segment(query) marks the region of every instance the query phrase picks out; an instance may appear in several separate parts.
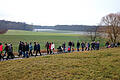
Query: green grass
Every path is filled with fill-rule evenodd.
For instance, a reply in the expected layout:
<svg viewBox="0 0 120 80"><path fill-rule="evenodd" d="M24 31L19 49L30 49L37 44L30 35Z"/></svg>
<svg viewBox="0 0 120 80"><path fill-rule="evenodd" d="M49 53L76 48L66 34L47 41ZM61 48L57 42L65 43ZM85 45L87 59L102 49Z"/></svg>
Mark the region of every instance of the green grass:
<svg viewBox="0 0 120 80"><path fill-rule="evenodd" d="M55 55L51 55L34 58L24 59L20 60L16 60L0 62L0 80L120 80L120 48L112 48L110 49L106 49L98 51L80 52L63 54Z"/></svg>
<svg viewBox="0 0 120 80"><path fill-rule="evenodd" d="M70 42L70 40L75 42L75 45L78 39L81 43L82 41L91 42L89 37L80 35L78 34L71 34L55 33L39 32L26 31L18 30L9 30L6 34L2 35L0 35L0 42L5 43L3 44L8 43L12 43L14 48L14 51L17 52L18 48L19 41L30 42L39 42L41 46L41 49L45 49L45 45L47 41L50 42L54 42L55 44L56 49L58 46L62 45L63 42L66 42L67 45L69 40ZM104 39L98 38L96 39L99 40L101 44L102 47L104 44Z"/></svg>
<svg viewBox="0 0 120 80"><path fill-rule="evenodd" d="M5 34L3 35L39 35L46 36L44 35L57 36L81 36L78 34L69 34L59 33L45 32L36 32L30 31L16 30L10 30Z"/></svg>

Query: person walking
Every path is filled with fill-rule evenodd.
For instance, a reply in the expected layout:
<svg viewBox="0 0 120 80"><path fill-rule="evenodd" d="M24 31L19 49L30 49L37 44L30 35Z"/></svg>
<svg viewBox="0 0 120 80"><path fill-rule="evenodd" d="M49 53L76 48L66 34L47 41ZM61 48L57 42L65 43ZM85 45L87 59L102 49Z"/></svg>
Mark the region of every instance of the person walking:
<svg viewBox="0 0 120 80"><path fill-rule="evenodd" d="M55 45L52 41L51 48L52 54L54 54Z"/></svg>
<svg viewBox="0 0 120 80"><path fill-rule="evenodd" d="M21 41L19 42L18 53L19 53L18 56L20 57L22 54L22 42Z"/></svg>
<svg viewBox="0 0 120 80"><path fill-rule="evenodd" d="M80 42L78 40L77 42L77 51L79 51L80 46Z"/></svg>
<svg viewBox="0 0 120 80"><path fill-rule="evenodd" d="M37 49L35 57L36 55L37 57L37 53L39 53L41 57L40 45L41 44L37 43Z"/></svg>
<svg viewBox="0 0 120 80"><path fill-rule="evenodd" d="M72 42L72 52L74 52L74 46L75 46L74 42Z"/></svg>
<svg viewBox="0 0 120 80"><path fill-rule="evenodd" d="M110 45L108 41L105 43L106 48L109 48L109 44Z"/></svg>
<svg viewBox="0 0 120 80"><path fill-rule="evenodd" d="M8 44L8 52L7 59L13 59L14 58L13 53L13 48L11 44Z"/></svg>
<svg viewBox="0 0 120 80"><path fill-rule="evenodd" d="M96 50L99 50L100 45L99 41L97 41L96 46Z"/></svg>
<svg viewBox="0 0 120 80"><path fill-rule="evenodd" d="M22 42L22 54L24 59L26 55L25 56L25 51L26 51L24 42Z"/></svg>
<svg viewBox="0 0 120 80"><path fill-rule="evenodd" d="M110 45L111 45L111 48L115 47L115 45L112 41Z"/></svg>
<svg viewBox="0 0 120 80"><path fill-rule="evenodd" d="M51 47L52 43L49 43L49 52L51 55Z"/></svg>
<svg viewBox="0 0 120 80"><path fill-rule="evenodd" d="M70 46L68 46L67 51L68 53L72 52L70 50Z"/></svg>
<svg viewBox="0 0 120 80"><path fill-rule="evenodd" d="M1 42L0 45L0 62L2 58L4 61L4 58L2 54L3 50L3 46Z"/></svg>
<svg viewBox="0 0 120 80"><path fill-rule="evenodd" d="M95 50L95 42L94 40L91 44L91 50Z"/></svg>
<svg viewBox="0 0 120 80"><path fill-rule="evenodd" d="M120 42L117 42L117 46L120 47Z"/></svg>
<svg viewBox="0 0 120 80"><path fill-rule="evenodd" d="M91 50L90 49L90 43L88 41L87 46L87 51Z"/></svg>
<svg viewBox="0 0 120 80"><path fill-rule="evenodd" d="M4 53L4 57L7 56L8 57L8 46L9 45L5 44ZM9 59L7 58L6 58L7 61ZM7 55L6 56L6 54L7 54Z"/></svg>
<svg viewBox="0 0 120 80"><path fill-rule="evenodd" d="M88 47L87 42L85 42L85 51L87 51Z"/></svg>
<svg viewBox="0 0 120 80"><path fill-rule="evenodd" d="M29 50L29 45L26 41L25 43L25 57L28 58L29 58L28 54Z"/></svg>
<svg viewBox="0 0 120 80"><path fill-rule="evenodd" d="M32 53L36 54L37 50L37 45L35 41L34 44L34 52Z"/></svg>
<svg viewBox="0 0 120 80"><path fill-rule="evenodd" d="M85 43L83 42L81 43L82 51L84 51L85 45Z"/></svg>
<svg viewBox="0 0 120 80"><path fill-rule="evenodd" d="M32 52L33 48L32 43L30 41L29 48L29 56L33 56Z"/></svg>
<svg viewBox="0 0 120 80"><path fill-rule="evenodd" d="M71 51L72 42L70 41L69 40L68 45L70 48L70 53Z"/></svg>
<svg viewBox="0 0 120 80"><path fill-rule="evenodd" d="M66 46L65 41L62 45L63 50L64 54L66 51L65 50Z"/></svg>
<svg viewBox="0 0 120 80"><path fill-rule="evenodd" d="M49 43L47 42L45 46L47 50L47 54L49 54Z"/></svg>
<svg viewBox="0 0 120 80"><path fill-rule="evenodd" d="M13 51L13 47L11 43L10 45L11 49L11 57L12 59L15 58Z"/></svg>

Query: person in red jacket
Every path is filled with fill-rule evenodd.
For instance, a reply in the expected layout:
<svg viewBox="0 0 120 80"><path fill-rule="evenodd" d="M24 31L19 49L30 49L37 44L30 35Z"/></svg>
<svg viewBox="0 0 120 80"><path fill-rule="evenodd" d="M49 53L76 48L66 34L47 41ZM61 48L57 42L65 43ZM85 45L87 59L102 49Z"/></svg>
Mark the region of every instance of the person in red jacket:
<svg viewBox="0 0 120 80"><path fill-rule="evenodd" d="M70 50L71 50L69 45L68 47L68 51L70 54Z"/></svg>
<svg viewBox="0 0 120 80"><path fill-rule="evenodd" d="M51 48L52 43L49 43L49 49L50 55L52 53Z"/></svg>
<svg viewBox="0 0 120 80"><path fill-rule="evenodd" d="M0 44L0 60L1 62L1 57L4 61L4 57L2 55L3 50L3 46L1 42Z"/></svg>

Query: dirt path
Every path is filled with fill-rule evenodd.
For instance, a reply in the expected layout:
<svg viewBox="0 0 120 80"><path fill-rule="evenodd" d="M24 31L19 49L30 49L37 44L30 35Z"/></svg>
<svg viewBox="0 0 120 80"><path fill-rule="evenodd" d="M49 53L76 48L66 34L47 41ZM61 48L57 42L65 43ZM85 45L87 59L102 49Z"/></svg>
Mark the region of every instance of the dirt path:
<svg viewBox="0 0 120 80"><path fill-rule="evenodd" d="M17 56L16 54L14 59L7 59L10 60L16 60L21 59L25 59L25 58ZM41 56L54 55L59 53L56 52L53 54L41 53L42 55ZM29 56L29 58L31 58L40 57L40 54L37 55L39 56L35 56L35 54L32 55L34 56ZM7 61L6 57L4 57L4 60L2 58L1 61L6 61Z"/></svg>

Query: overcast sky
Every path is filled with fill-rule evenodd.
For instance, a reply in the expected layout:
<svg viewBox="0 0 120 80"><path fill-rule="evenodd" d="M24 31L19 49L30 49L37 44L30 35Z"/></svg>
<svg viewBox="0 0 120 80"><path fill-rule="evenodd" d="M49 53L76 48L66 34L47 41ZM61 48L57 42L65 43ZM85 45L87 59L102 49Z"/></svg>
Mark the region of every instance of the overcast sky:
<svg viewBox="0 0 120 80"><path fill-rule="evenodd" d="M120 12L120 0L0 0L0 20L4 19L5 20L15 21L24 22L31 24L31 23L39 25L74 25L98 25L102 17L110 13L113 13Z"/></svg>

